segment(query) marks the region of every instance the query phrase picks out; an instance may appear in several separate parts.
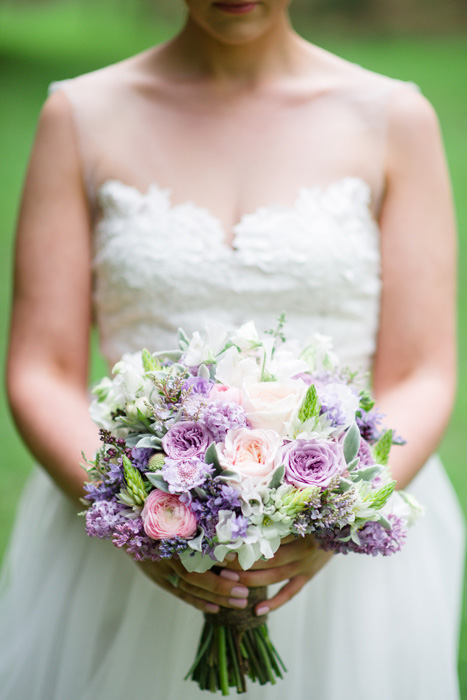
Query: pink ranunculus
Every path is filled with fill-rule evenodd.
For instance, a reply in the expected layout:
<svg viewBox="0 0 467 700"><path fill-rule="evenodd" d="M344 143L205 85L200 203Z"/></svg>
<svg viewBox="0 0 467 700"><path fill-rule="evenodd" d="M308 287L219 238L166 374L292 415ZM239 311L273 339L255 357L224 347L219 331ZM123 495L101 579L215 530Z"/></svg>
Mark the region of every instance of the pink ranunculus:
<svg viewBox="0 0 467 700"><path fill-rule="evenodd" d="M196 533L197 527L197 523L194 515L190 509L175 495L169 494L155 488L148 496L145 502L142 513L142 517L146 534L153 539L157 540L179 536L179 537L190 538Z"/></svg>
<svg viewBox="0 0 467 700"><path fill-rule="evenodd" d="M245 410L249 423L253 428L272 429L283 437L287 434L287 424L300 406L308 388L306 384L300 380L287 379L282 381L262 382L244 382L242 396L242 405Z"/></svg>
<svg viewBox="0 0 467 700"><path fill-rule="evenodd" d="M212 387L208 397L208 402L216 401L227 402L241 404L241 395L240 390L236 387L231 387L221 384L214 384Z"/></svg>
<svg viewBox="0 0 467 700"><path fill-rule="evenodd" d="M235 430L229 430L226 435L225 442L218 445L217 449L220 463L225 469L235 471L242 479L254 479L256 483L268 483L274 470L280 465L280 449L282 445L282 439L275 431L269 430L240 428Z"/></svg>

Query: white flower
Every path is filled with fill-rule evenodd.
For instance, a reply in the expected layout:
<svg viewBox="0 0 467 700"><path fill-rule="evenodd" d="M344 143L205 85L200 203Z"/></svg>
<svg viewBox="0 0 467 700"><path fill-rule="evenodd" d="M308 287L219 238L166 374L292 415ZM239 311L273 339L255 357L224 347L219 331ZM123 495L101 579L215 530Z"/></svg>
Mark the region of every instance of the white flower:
<svg viewBox="0 0 467 700"><path fill-rule="evenodd" d="M301 359L307 362L309 371L313 371L325 369L331 371L335 369L339 363L337 356L332 350L332 340L329 336L325 336L316 332L307 339L307 343L300 355Z"/></svg>
<svg viewBox="0 0 467 700"><path fill-rule="evenodd" d="M303 372L309 371L308 363L302 359L296 357L296 355L291 351L281 347L274 354L270 359L266 361L266 369L267 373L273 376L278 380L288 379Z"/></svg>
<svg viewBox="0 0 467 700"><path fill-rule="evenodd" d="M112 371L115 376L113 380L114 389L118 402L125 404L132 401L137 397L147 395L152 389L152 383L145 377L145 373L142 362L142 352L131 354L125 354L121 360L117 362Z"/></svg>
<svg viewBox="0 0 467 700"><path fill-rule="evenodd" d="M185 365L191 367L205 363L209 364L215 362L217 356L225 347L228 337L226 330L222 326L215 324L207 324L205 328L205 335L203 338L198 331L194 332L185 354L184 361Z"/></svg>
<svg viewBox="0 0 467 700"><path fill-rule="evenodd" d="M237 330L230 336L232 341L242 352L254 350L262 344L253 321L244 324Z"/></svg>
<svg viewBox="0 0 467 700"><path fill-rule="evenodd" d="M152 417L152 412L151 407L146 399L141 397L134 400L134 401L127 403L126 407L126 411L127 417L131 420L138 421L141 413L145 417Z"/></svg>
<svg viewBox="0 0 467 700"><path fill-rule="evenodd" d="M287 425L302 403L308 387L301 380L286 379L278 382L264 382L244 381L242 395L242 405L245 410L247 418L253 428L273 430L282 437L287 436Z"/></svg>
<svg viewBox="0 0 467 700"><path fill-rule="evenodd" d="M224 354L222 358L217 365L215 377L217 381L227 386L241 388L245 380L248 379L259 381L261 373L261 369L256 359L252 357L242 357L236 347L230 347Z"/></svg>
<svg viewBox="0 0 467 700"><path fill-rule="evenodd" d="M424 509L417 500L411 495L403 491L394 491L387 503L383 507L379 512L386 518L391 514L403 520L410 528L418 519L424 515Z"/></svg>

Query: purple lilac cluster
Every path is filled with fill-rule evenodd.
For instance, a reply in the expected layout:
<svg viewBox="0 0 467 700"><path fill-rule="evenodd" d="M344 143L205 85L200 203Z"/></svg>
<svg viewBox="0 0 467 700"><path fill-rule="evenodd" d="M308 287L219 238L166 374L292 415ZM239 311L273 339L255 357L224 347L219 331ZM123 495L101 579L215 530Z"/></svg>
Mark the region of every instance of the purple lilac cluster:
<svg viewBox="0 0 467 700"><path fill-rule="evenodd" d="M321 547L325 550L332 550L338 553L347 554L351 552L375 556L379 554L388 556L399 551L405 542L407 532L402 520L391 513L389 517L391 528L385 528L380 522L369 521L358 530L359 544L350 539L346 541L350 534L350 525L340 529L326 529L317 532L315 536Z"/></svg>
<svg viewBox="0 0 467 700"><path fill-rule="evenodd" d="M178 537L156 542L145 534L142 517L138 517L133 519L128 519L116 526L113 535L113 543L117 548L125 547L126 551L133 556L136 561L141 561L149 559L155 561L166 558L171 558L187 548L187 540Z"/></svg>
<svg viewBox="0 0 467 700"><path fill-rule="evenodd" d="M123 504L121 504L114 499L108 500L103 499L95 502L90 506L86 512L86 528L88 535L104 539L111 539L116 528L121 525L127 522L127 516L121 512L127 510Z"/></svg>
<svg viewBox="0 0 467 700"><path fill-rule="evenodd" d="M362 410L356 413L356 422L362 438L370 443L374 443L378 441L382 434L381 423L386 415L376 409L373 409L367 412Z"/></svg>
<svg viewBox="0 0 467 700"><path fill-rule="evenodd" d="M294 522L294 530L298 535L313 534L318 533L323 530L328 531L330 530L335 531L342 532L341 528L347 525L353 514L353 509L355 501L355 495L350 491L340 494L333 493L332 487L323 492L318 492L309 502L307 508L298 515Z"/></svg>
<svg viewBox="0 0 467 700"><path fill-rule="evenodd" d="M228 430L233 430L247 426L247 420L244 408L233 402L212 401L207 406L202 416L202 419L216 443L224 440Z"/></svg>
<svg viewBox="0 0 467 700"><path fill-rule="evenodd" d="M204 496L193 501L190 506L197 519L199 526L203 528L208 541L212 540L216 534L216 526L218 519L218 513L222 510L228 510L232 512L237 516L241 516L241 505L238 491L233 487L225 483L218 481L209 476L202 488ZM188 495L182 495L180 499L186 502L188 499ZM242 525L239 520L238 525Z"/></svg>

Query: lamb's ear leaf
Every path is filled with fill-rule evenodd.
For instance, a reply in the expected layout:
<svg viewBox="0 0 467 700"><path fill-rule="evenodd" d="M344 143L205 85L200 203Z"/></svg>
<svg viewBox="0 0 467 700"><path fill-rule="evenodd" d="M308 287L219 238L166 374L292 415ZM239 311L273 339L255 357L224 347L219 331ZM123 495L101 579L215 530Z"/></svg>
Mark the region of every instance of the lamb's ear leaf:
<svg viewBox="0 0 467 700"><path fill-rule="evenodd" d="M206 380L210 380L211 376L210 374L210 370L208 368L205 364L201 364L198 369L198 374L197 376L202 378Z"/></svg>
<svg viewBox="0 0 467 700"><path fill-rule="evenodd" d="M284 476L285 470L285 465L280 465L275 471L268 485L268 488L273 489L278 489L281 484Z"/></svg>
<svg viewBox="0 0 467 700"><path fill-rule="evenodd" d="M168 484L163 477L159 472L153 473L155 472L145 472L145 476L151 484L160 490L166 492L164 493L169 493L169 488Z"/></svg>
<svg viewBox="0 0 467 700"><path fill-rule="evenodd" d="M357 456L360 444L360 433L357 424L354 422L348 429L344 439L343 446L344 456L347 464L351 463L355 458Z"/></svg>
<svg viewBox="0 0 467 700"><path fill-rule="evenodd" d="M221 467L216 449L216 445L213 441L209 446L206 451L204 460L206 464L212 464L214 468L214 472L216 476L220 475L223 471L222 467Z"/></svg>

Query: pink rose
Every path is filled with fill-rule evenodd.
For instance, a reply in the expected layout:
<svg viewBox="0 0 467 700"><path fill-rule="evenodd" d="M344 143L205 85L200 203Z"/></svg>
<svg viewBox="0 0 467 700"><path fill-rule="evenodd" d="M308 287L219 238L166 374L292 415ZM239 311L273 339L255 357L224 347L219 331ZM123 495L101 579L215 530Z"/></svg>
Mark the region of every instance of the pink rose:
<svg viewBox="0 0 467 700"><path fill-rule="evenodd" d="M215 401L228 402L235 403L240 405L241 401L241 394L239 389L235 387L231 387L221 384L214 384L211 389L208 399L209 402Z"/></svg>
<svg viewBox="0 0 467 700"><path fill-rule="evenodd" d="M234 430L229 430L226 435L224 443L220 443L217 448L220 464L226 469L238 473L242 479L254 479L256 483L268 483L274 470L280 465L280 449L282 445L282 439L275 431L258 429L252 430L245 428L241 428Z"/></svg>
<svg viewBox="0 0 467 700"><path fill-rule="evenodd" d="M175 495L166 493L160 490L156 489L150 493L145 502L142 513L142 517L146 534L153 539L161 539L179 536L179 537L190 538L197 532L197 523L194 515L188 507Z"/></svg>

